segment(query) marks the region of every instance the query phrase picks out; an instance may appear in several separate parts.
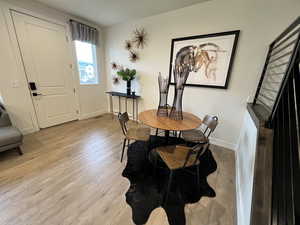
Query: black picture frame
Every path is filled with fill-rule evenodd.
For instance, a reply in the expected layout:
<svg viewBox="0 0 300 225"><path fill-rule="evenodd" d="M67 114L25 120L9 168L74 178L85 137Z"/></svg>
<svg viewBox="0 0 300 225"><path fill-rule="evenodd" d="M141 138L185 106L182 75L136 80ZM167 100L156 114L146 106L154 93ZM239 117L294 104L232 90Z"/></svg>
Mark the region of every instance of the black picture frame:
<svg viewBox="0 0 300 225"><path fill-rule="evenodd" d="M228 69L227 71L225 85L221 86L216 85L212 85L192 84L185 84L185 86L195 87L216 88L223 89L227 89L228 87L229 82L232 69L237 47L238 39L239 41L240 30L235 30L231 31L215 33L214 33L202 35L190 36L172 39L171 44L170 64L169 69L169 82L171 85L175 85L175 83L170 81L172 81L172 64L174 49L174 43L178 41L190 40L197 39L222 36L234 35L234 40L231 54Z"/></svg>

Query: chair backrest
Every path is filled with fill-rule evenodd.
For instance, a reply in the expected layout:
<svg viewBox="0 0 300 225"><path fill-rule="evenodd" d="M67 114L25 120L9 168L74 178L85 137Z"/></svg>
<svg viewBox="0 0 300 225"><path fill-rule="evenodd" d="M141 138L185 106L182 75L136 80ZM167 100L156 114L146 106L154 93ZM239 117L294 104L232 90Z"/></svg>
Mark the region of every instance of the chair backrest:
<svg viewBox="0 0 300 225"><path fill-rule="evenodd" d="M0 127L2 127L11 126L12 124L10 120L9 116L6 110L5 111L5 107L0 103Z"/></svg>
<svg viewBox="0 0 300 225"><path fill-rule="evenodd" d="M184 163L183 167L186 167L187 163L188 163L191 157L191 156L195 155L195 157L194 161L192 165L188 165L190 166L195 165L201 156L202 155L204 154L207 149L209 145L209 143L205 143L207 144L198 144L193 147L191 147L186 157L186 159Z"/></svg>
<svg viewBox="0 0 300 225"><path fill-rule="evenodd" d="M206 115L203 120L202 123L205 127L204 133L207 138L209 137L212 132L214 132L214 131L218 124L218 118L219 117L215 116Z"/></svg>
<svg viewBox="0 0 300 225"><path fill-rule="evenodd" d="M127 132L127 122L129 121L129 117L127 112L125 112L121 114L121 113L118 114L118 118L120 123L123 134L126 136Z"/></svg>

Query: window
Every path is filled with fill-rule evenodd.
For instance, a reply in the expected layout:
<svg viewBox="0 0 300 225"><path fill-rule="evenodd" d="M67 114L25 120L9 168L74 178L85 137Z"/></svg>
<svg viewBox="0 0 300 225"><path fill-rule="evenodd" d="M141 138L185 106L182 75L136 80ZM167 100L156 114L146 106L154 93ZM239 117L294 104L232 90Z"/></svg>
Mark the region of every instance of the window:
<svg viewBox="0 0 300 225"><path fill-rule="evenodd" d="M99 83L98 74L97 64L96 47L95 45L88 43L79 41L75 41L75 45L77 58L79 72L80 84L84 85L93 84L97 84Z"/></svg>

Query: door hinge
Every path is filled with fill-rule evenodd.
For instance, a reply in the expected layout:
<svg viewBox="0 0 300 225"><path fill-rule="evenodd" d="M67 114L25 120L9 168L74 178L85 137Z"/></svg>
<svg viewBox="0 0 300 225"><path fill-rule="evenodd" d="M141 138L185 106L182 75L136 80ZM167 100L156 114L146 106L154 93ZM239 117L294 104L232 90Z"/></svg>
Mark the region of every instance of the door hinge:
<svg viewBox="0 0 300 225"><path fill-rule="evenodd" d="M69 42L69 38L70 37L66 36L66 41Z"/></svg>
<svg viewBox="0 0 300 225"><path fill-rule="evenodd" d="M73 67L73 64L69 64L69 66L72 70Z"/></svg>
<svg viewBox="0 0 300 225"><path fill-rule="evenodd" d="M74 87L73 89L74 95L76 93L76 89Z"/></svg>
<svg viewBox="0 0 300 225"><path fill-rule="evenodd" d="M76 114L79 114L79 110L76 110Z"/></svg>

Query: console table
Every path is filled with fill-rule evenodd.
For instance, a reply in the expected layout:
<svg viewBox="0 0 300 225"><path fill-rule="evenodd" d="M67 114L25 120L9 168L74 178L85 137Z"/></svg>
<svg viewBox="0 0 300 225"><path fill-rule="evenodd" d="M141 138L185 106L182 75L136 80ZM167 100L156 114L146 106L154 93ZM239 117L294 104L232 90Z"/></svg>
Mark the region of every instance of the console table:
<svg viewBox="0 0 300 225"><path fill-rule="evenodd" d="M137 120L138 110L138 101L141 96L135 95L128 95L125 93L119 92L115 92L111 91L109 92L105 92L109 95L110 103L110 111L112 114L112 115L114 114L113 105L113 96L117 96L118 97L119 105L119 113L123 113L122 112L121 98L125 98L125 112L127 112L127 99L132 99L132 118L133 120Z"/></svg>

